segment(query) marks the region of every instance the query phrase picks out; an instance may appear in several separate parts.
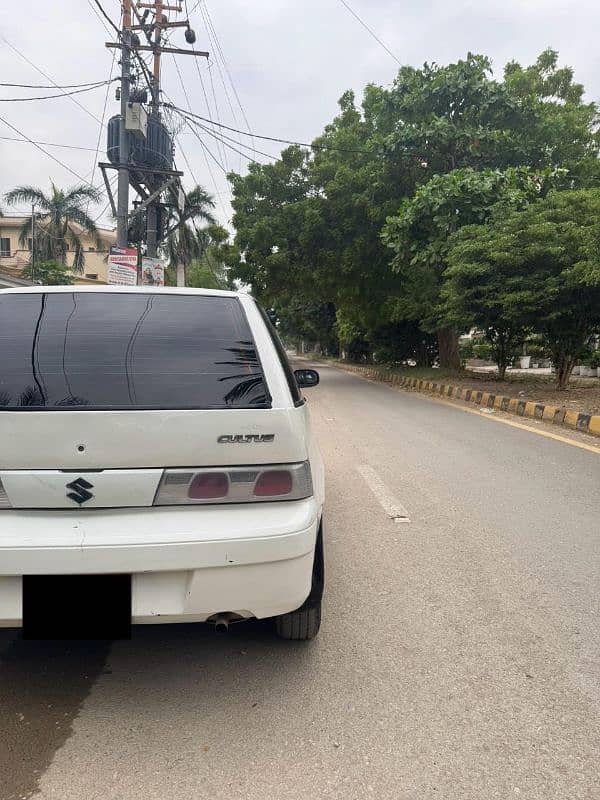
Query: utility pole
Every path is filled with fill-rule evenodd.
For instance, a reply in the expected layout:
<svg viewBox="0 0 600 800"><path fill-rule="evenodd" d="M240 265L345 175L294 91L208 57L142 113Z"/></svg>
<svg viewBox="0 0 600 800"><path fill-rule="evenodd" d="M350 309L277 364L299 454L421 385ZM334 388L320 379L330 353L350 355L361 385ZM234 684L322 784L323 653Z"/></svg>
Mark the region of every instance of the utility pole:
<svg viewBox="0 0 600 800"><path fill-rule="evenodd" d="M185 39L190 46L196 42L196 36L189 24L189 20L169 21L163 12L182 12L181 0L122 0L123 20L120 42L106 42L106 47L121 49L121 109L119 125L119 163L100 163L110 201L113 202L109 183L104 170L118 167L117 226L117 246L127 248L129 220L144 210L146 215L146 255L156 258L159 239L158 213L162 196L167 190L174 202L182 196L181 179L182 173L172 169L166 169L140 162L139 158L132 160L129 150L129 138L126 126L127 111L131 101L138 103L136 89L131 95L131 57L135 56L150 88L151 106L148 123L157 129L161 128L160 102L161 58L162 53L208 58L209 52L163 46L163 32L167 29L179 27L185 28ZM128 196L130 183L144 199L132 212L128 213ZM151 52L153 56L153 69L151 75L140 57L140 52ZM179 225L172 227L169 233L184 223L189 215L182 206ZM144 35L147 43L142 45L137 31ZM138 266L138 282L142 281Z"/></svg>
<svg viewBox="0 0 600 800"><path fill-rule="evenodd" d="M32 203L31 218L31 230L32 234L31 241L31 279L33 284L35 281L35 204Z"/></svg>
<svg viewBox="0 0 600 800"><path fill-rule="evenodd" d="M121 93L120 97L121 109L121 115L119 127L119 159L117 205L117 247L127 247L128 243L129 172L128 164L129 160L129 142L126 127L126 118L130 87L131 46L131 0L123 0L122 5L123 12L122 31L123 46L121 50Z"/></svg>
<svg viewBox="0 0 600 800"><path fill-rule="evenodd" d="M160 106L161 54L161 45L163 25L163 0L154 0L154 18L155 22L154 33L154 43L152 85L151 91L152 103L151 118L158 120L160 115L159 110ZM152 203L147 207L146 224L146 250L149 257L157 257L157 238L158 209L156 204Z"/></svg>

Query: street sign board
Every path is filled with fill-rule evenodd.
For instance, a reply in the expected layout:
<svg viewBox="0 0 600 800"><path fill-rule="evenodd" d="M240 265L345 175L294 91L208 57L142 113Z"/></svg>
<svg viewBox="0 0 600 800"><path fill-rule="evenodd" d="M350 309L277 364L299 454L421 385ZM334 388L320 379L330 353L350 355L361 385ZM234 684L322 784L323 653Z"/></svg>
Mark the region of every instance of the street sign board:
<svg viewBox="0 0 600 800"><path fill-rule="evenodd" d="M114 246L110 247L108 259L108 272L107 279L109 284L114 285L128 285L132 286L137 285L137 267L138 253L136 248L125 248Z"/></svg>
<svg viewBox="0 0 600 800"><path fill-rule="evenodd" d="M142 284L150 286L164 286L164 265L161 259L152 257L144 256L142 259Z"/></svg>

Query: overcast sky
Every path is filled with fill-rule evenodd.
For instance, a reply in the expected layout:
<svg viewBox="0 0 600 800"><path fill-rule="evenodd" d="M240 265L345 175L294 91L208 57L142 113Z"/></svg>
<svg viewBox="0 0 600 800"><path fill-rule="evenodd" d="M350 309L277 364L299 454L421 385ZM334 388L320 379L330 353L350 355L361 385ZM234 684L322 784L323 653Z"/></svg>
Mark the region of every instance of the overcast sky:
<svg viewBox="0 0 600 800"><path fill-rule="evenodd" d="M245 127L239 106L208 32L201 10L207 8L243 109L254 132L310 142L337 111L336 101L345 90L352 87L359 97L366 82L390 85L397 69L396 61L365 31L339 0L218 0L187 1L199 48L211 51L211 60L198 59L209 103L208 109L193 57L180 56L178 60L193 111L236 127ZM573 66L577 80L584 83L589 99L600 99L600 52L597 42L600 25L600 7L597 0L580 0L576 4L555 0L347 0L403 64L420 65L426 60L446 63L462 57L469 51L489 54L500 76L503 64L513 58L527 65L548 45L560 51L561 63ZM19 16L19 5L11 4L11 13L1 16L0 34L59 85L108 79L113 54L103 44L109 37L92 8L94 0L28 0L26 15ZM45 148L79 175L101 186L101 174L93 168L106 92L101 88L75 97L88 113L67 98L26 103L0 102L0 116L34 140L85 147L92 150ZM0 194L21 183L49 187L50 180L65 188L78 182L76 177L30 144L0 139ZM231 215L227 182L221 167L205 154L198 140L186 128L178 136L195 178L217 197L219 219L225 223ZM45 84L47 80L0 38L0 73L2 82ZM176 104L187 107L172 57L164 57L163 87ZM244 171L247 162L235 153L225 150L226 168ZM1 98L47 93L43 91L0 87ZM180 149L176 160L188 189L194 182ZM113 83L108 93L106 118L118 112ZM101 0L105 9L116 22L120 6L118 0ZM219 145L206 135L206 144L218 162L225 161ZM182 29L173 29L171 45L186 47ZM258 149L277 155L280 149L275 143L255 142ZM0 137L20 137L0 121ZM100 160L104 160L105 132L100 135ZM106 201L90 212L101 213Z"/></svg>

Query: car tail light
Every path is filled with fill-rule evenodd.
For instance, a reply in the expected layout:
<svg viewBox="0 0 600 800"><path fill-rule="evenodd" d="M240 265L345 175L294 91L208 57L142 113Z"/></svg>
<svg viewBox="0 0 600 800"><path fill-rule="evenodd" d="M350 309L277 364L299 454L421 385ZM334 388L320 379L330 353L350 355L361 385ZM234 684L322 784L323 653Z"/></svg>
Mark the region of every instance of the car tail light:
<svg viewBox="0 0 600 800"><path fill-rule="evenodd" d="M261 473L254 486L254 495L258 497L287 495L291 492L293 485L293 479L289 470L270 470Z"/></svg>
<svg viewBox="0 0 600 800"><path fill-rule="evenodd" d="M308 461L296 464L222 468L218 471L214 469L170 469L164 471L153 505L220 504L247 503L283 500L299 500L312 496L313 492L311 473Z"/></svg>
<svg viewBox="0 0 600 800"><path fill-rule="evenodd" d="M2 481L0 478L0 509L4 509L12 507L6 492L2 483Z"/></svg>
<svg viewBox="0 0 600 800"><path fill-rule="evenodd" d="M227 495L229 488L229 482L227 474L223 472L208 472L196 474L188 486L188 497L191 499L209 499L222 498Z"/></svg>

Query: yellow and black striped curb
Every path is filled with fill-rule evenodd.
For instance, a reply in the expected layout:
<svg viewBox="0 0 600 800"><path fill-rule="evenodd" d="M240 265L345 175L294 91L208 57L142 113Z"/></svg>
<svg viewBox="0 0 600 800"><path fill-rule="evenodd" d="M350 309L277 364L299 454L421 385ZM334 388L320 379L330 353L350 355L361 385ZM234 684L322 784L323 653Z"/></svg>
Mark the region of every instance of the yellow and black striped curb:
<svg viewBox="0 0 600 800"><path fill-rule="evenodd" d="M600 436L600 416L587 413L568 410L560 407L512 397L460 386L404 376L377 368L343 364L339 362L334 362L336 366L348 371L358 373L369 379L383 382L426 393L431 393L474 403L480 407L494 409L528 418L541 420L557 425Z"/></svg>

